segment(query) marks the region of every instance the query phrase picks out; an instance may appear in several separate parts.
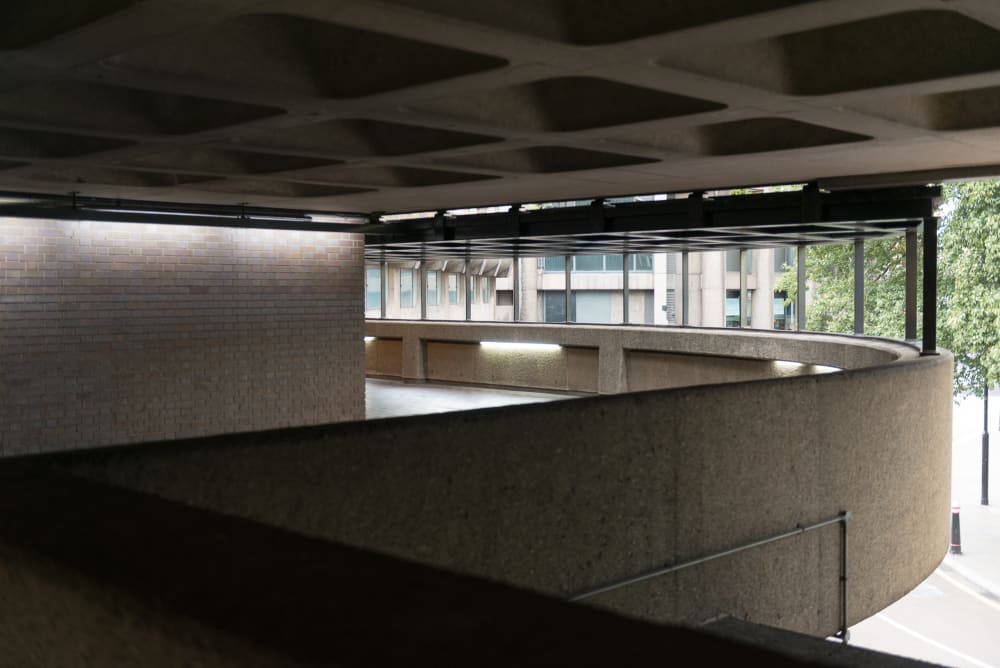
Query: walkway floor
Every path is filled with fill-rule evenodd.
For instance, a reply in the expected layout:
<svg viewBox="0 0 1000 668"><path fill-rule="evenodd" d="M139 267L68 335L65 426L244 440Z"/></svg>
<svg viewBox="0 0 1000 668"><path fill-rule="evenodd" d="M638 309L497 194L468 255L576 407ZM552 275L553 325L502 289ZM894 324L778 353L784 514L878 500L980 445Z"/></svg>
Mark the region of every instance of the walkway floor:
<svg viewBox="0 0 1000 668"><path fill-rule="evenodd" d="M366 382L366 419L375 419L410 415L458 411L505 405L534 403L569 399L579 395L562 393L429 383L410 383L394 380L369 378Z"/></svg>

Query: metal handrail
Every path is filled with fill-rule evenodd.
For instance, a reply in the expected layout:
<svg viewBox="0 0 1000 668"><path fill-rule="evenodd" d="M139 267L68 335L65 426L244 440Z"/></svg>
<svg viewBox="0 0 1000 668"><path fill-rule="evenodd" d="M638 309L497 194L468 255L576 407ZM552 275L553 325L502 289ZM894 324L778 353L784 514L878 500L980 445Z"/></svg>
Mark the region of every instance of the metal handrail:
<svg viewBox="0 0 1000 668"><path fill-rule="evenodd" d="M801 534L837 523L841 524L841 552L839 581L840 587L840 606L841 620L840 629L835 635L846 644L849 639L847 624L847 561L848 555L847 524L851 517L851 511L842 511L837 516L808 525L797 524L796 528L755 541L714 553L656 569L576 593L567 599L572 602L584 600L605 593L710 561Z"/></svg>

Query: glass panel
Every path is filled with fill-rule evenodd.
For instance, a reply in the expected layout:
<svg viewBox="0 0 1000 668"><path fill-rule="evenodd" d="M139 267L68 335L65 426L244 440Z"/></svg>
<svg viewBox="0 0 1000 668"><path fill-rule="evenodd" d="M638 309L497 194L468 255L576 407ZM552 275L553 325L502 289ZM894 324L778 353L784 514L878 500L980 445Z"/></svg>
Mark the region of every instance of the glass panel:
<svg viewBox="0 0 1000 668"><path fill-rule="evenodd" d="M544 322L566 322L565 297L565 293L562 291L544 291Z"/></svg>
<svg viewBox="0 0 1000 668"><path fill-rule="evenodd" d="M437 305L439 302L439 272L435 271L431 271L426 274L426 296L428 305Z"/></svg>
<svg viewBox="0 0 1000 668"><path fill-rule="evenodd" d="M795 253L796 249L793 247L780 248L774 249L774 273L782 273L794 270L795 264Z"/></svg>
<svg viewBox="0 0 1000 668"><path fill-rule="evenodd" d="M381 309L381 272L380 268L366 268L366 309Z"/></svg>
<svg viewBox="0 0 1000 668"><path fill-rule="evenodd" d="M600 272L604 270L604 256L596 255L598 256L591 255L587 256L573 256L573 270L581 272Z"/></svg>
<svg viewBox="0 0 1000 668"><path fill-rule="evenodd" d="M479 277L474 275L473 275L467 286L468 295L467 296L471 304L475 304L477 300L477 296L476 295L478 287L478 283Z"/></svg>
<svg viewBox="0 0 1000 668"><path fill-rule="evenodd" d="M739 250L726 250L726 272L739 272Z"/></svg>
<svg viewBox="0 0 1000 668"><path fill-rule="evenodd" d="M651 272L653 269L653 254L637 254L631 256L631 263L630 270L637 272Z"/></svg>
<svg viewBox="0 0 1000 668"><path fill-rule="evenodd" d="M611 323L611 291L573 291L573 298L575 309L575 322L584 323Z"/></svg>
<svg viewBox="0 0 1000 668"><path fill-rule="evenodd" d="M482 301L485 305L491 301L490 294L491 277L481 277L481 289Z"/></svg>
<svg viewBox="0 0 1000 668"><path fill-rule="evenodd" d="M565 272L565 256L550 256L543 258L543 270L546 272Z"/></svg>
<svg viewBox="0 0 1000 668"><path fill-rule="evenodd" d="M405 308L414 307L413 270L400 270L400 307Z"/></svg>
<svg viewBox="0 0 1000 668"><path fill-rule="evenodd" d="M727 290L725 304L726 327L739 327L740 313L739 294L739 290Z"/></svg>
<svg viewBox="0 0 1000 668"><path fill-rule="evenodd" d="M621 255L604 255L605 271L612 272L621 272L623 268L623 259Z"/></svg>
<svg viewBox="0 0 1000 668"><path fill-rule="evenodd" d="M459 291L458 282L459 276L456 274L448 274L447 280L448 288L448 296L449 304L454 305L459 304Z"/></svg>
<svg viewBox="0 0 1000 668"><path fill-rule="evenodd" d="M726 272L739 272L739 261L740 251L738 250L726 250ZM748 274L753 272L753 250L747 250L746 257L746 270Z"/></svg>

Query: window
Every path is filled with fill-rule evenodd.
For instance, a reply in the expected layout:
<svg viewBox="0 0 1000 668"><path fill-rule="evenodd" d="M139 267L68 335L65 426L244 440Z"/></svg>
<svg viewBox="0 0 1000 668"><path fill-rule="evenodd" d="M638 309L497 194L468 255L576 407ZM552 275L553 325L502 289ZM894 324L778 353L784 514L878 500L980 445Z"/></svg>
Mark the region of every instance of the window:
<svg viewBox="0 0 1000 668"><path fill-rule="evenodd" d="M610 291L596 290L572 291L572 321L583 323L611 323L611 308L612 300Z"/></svg>
<svg viewBox="0 0 1000 668"><path fill-rule="evenodd" d="M737 250L726 250L726 271L736 272L740 272L739 262L740 254L740 250L736 249ZM748 274L753 272L752 261L753 252L749 249L746 254L746 271Z"/></svg>
<svg viewBox="0 0 1000 668"><path fill-rule="evenodd" d="M401 308L408 308L414 306L414 291L413 270L400 270L399 275L400 294L399 297Z"/></svg>
<svg viewBox="0 0 1000 668"><path fill-rule="evenodd" d="M773 328L779 330L785 330L790 329L791 319L791 304L786 305L787 295L787 291L775 291L773 294Z"/></svg>
<svg viewBox="0 0 1000 668"><path fill-rule="evenodd" d="M773 250L774 260L774 273L782 273L795 269L796 248L792 247L784 247L782 248L777 248Z"/></svg>
<svg viewBox="0 0 1000 668"><path fill-rule="evenodd" d="M490 293L491 277L480 277L482 303L485 304L490 303Z"/></svg>
<svg viewBox="0 0 1000 668"><path fill-rule="evenodd" d="M726 303L725 307L726 323L726 327L731 327L736 328L740 327L740 290L726 290ZM752 291L748 290L746 298L747 300L747 320L744 326L750 326L752 321Z"/></svg>
<svg viewBox="0 0 1000 668"><path fill-rule="evenodd" d="M496 294L497 296L497 300L496 302L497 306L513 306L513 290L497 290Z"/></svg>
<svg viewBox="0 0 1000 668"><path fill-rule="evenodd" d="M572 259L572 270L579 272L601 272L605 271L604 262L605 256L595 255L597 256L585 255L580 256L574 256ZM619 269L620 267L620 257L619 259Z"/></svg>
<svg viewBox="0 0 1000 668"><path fill-rule="evenodd" d="M468 299L470 304L476 304L476 297L478 286L478 276L472 276L467 284Z"/></svg>
<svg viewBox="0 0 1000 668"><path fill-rule="evenodd" d="M381 272L380 268L374 268L370 267L366 269L366 309L381 309Z"/></svg>
<svg viewBox="0 0 1000 668"><path fill-rule="evenodd" d="M664 308L667 324L674 325L678 324L677 311L676 289L666 289L666 303L664 304Z"/></svg>
<svg viewBox="0 0 1000 668"><path fill-rule="evenodd" d="M550 256L542 258L542 267L544 272L565 272L565 256Z"/></svg>
<svg viewBox="0 0 1000 668"><path fill-rule="evenodd" d="M439 302L439 295L440 275L438 271L430 271L426 273L426 297L428 305L437 305Z"/></svg>
<svg viewBox="0 0 1000 668"><path fill-rule="evenodd" d="M630 271L637 272L651 272L653 269L653 254L636 254L631 256L630 263Z"/></svg>
<svg viewBox="0 0 1000 668"><path fill-rule="evenodd" d="M575 272L621 272L623 268L622 255L579 255L571 257L571 270ZM637 272L651 272L653 268L653 256L649 254L635 254L630 256L629 270ZM543 258L540 264L544 271L552 273L565 271L565 258L559 255Z"/></svg>
<svg viewBox="0 0 1000 668"><path fill-rule="evenodd" d="M447 279L448 301L450 305L455 305L459 304L459 297L458 274L448 274Z"/></svg>
<svg viewBox="0 0 1000 668"><path fill-rule="evenodd" d="M544 322L567 322L566 313L565 292L561 290L550 291L543 291L544 311Z"/></svg>

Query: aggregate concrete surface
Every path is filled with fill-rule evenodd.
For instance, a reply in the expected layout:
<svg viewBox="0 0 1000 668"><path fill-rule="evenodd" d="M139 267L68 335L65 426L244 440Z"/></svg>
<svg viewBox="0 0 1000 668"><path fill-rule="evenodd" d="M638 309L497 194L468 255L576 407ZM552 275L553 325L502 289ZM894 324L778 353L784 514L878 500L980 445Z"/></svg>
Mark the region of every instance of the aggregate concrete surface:
<svg viewBox="0 0 1000 668"><path fill-rule="evenodd" d="M1000 666L1000 552L1000 435L997 431L1000 414L1000 393L992 392L990 396L990 505L981 505L981 441L983 413L981 398L965 398L954 406L952 493L953 504L960 508L961 554L948 554L933 575L896 603L852 628L852 644L951 666L984 668Z"/></svg>

